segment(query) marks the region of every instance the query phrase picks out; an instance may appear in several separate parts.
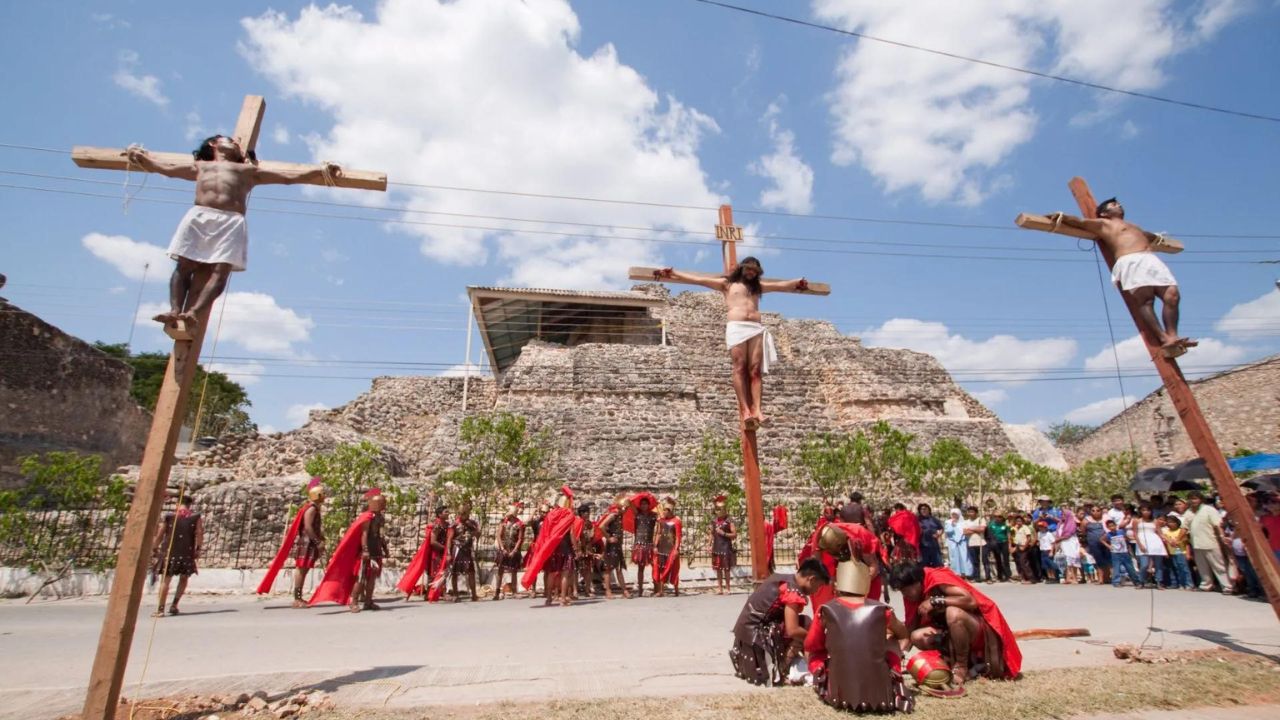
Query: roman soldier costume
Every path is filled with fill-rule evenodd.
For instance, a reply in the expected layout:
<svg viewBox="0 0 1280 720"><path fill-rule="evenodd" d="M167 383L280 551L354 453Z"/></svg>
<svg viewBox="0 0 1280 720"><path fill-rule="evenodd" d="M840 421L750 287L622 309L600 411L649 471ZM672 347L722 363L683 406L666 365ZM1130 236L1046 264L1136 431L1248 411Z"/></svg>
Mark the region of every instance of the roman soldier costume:
<svg viewBox="0 0 1280 720"><path fill-rule="evenodd" d="M275 579L296 546L297 551L294 555L295 567L304 573L315 567L323 550L324 542L322 518L322 505L325 495L321 478L313 477L307 487L308 500L302 504L285 533L282 543L262 580L256 590L257 595L270 593ZM293 588L295 606L306 606L302 599L302 582L297 582Z"/></svg>
<svg viewBox="0 0 1280 720"><path fill-rule="evenodd" d="M757 685L773 685L782 682L789 642L784 631L784 608L789 605L798 612L802 612L807 602L805 595L797 589L794 575L774 574L761 583L747 599L733 628L734 644L729 654L737 676Z"/></svg>

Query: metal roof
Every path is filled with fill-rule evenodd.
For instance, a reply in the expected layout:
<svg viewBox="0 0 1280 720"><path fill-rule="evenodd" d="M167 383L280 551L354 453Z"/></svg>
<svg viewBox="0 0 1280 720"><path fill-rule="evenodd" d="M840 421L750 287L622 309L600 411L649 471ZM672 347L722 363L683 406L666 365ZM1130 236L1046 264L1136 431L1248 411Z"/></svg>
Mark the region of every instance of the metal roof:
<svg viewBox="0 0 1280 720"><path fill-rule="evenodd" d="M572 347L583 343L661 344L661 322L649 314L649 309L665 305L665 300L638 292L582 291L549 289L470 286L467 293L495 377L515 363L525 345L535 339Z"/></svg>

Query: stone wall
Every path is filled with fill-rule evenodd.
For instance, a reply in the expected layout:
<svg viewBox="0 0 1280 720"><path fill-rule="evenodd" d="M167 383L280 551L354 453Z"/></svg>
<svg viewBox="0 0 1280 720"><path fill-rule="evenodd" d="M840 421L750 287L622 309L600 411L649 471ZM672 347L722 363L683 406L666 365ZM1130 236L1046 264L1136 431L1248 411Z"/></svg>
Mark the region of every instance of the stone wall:
<svg viewBox="0 0 1280 720"><path fill-rule="evenodd" d="M1221 448L1229 455L1236 449L1246 448L1258 451L1275 451L1280 445L1280 354L1266 359L1190 383L1193 392ZM1073 465L1097 457L1130 449L1130 434L1144 466L1166 465L1198 457L1165 390L1161 388L1153 392L1082 439L1063 450Z"/></svg>
<svg viewBox="0 0 1280 720"><path fill-rule="evenodd" d="M0 487L18 482L17 458L30 454L59 450L71 450L102 455L105 469L139 462L151 417L129 397L133 371L127 363L110 357L7 301L0 300Z"/></svg>

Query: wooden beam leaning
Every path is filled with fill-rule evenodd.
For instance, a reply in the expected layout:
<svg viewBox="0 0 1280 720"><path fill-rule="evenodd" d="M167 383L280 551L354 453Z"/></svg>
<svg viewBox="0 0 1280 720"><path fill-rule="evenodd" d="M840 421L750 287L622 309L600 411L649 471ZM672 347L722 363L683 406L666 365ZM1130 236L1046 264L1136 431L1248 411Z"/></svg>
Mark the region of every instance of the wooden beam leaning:
<svg viewBox="0 0 1280 720"><path fill-rule="evenodd" d="M72 151L72 160L79 167L94 169L129 170L136 172L145 172L139 167L128 163L125 156L125 151L120 149L83 146L75 146ZM341 173L332 179L334 186L344 188L385 191L387 187L387 177L385 173L342 168ZM257 165L264 170L293 171L312 169L310 165L272 161L262 161ZM160 162L172 163L191 162L193 157L187 153L149 152L150 156Z"/></svg>
<svg viewBox="0 0 1280 720"><path fill-rule="evenodd" d="M1046 232L1084 239L1095 240L1096 236L1089 231L1072 227L1056 222L1049 216L1021 213L1015 219L1015 224L1021 228ZM1152 251L1173 254L1182 252L1184 248L1183 243L1175 238L1147 233L1152 242Z"/></svg>
<svg viewBox="0 0 1280 720"><path fill-rule="evenodd" d="M1153 337L1139 317L1138 308L1127 293L1121 293L1173 404L1196 451L1205 462L1211 478L1232 523L1240 534L1248 555L1276 616L1280 619L1280 564L1244 496L1177 362L1163 354L1158 338ZM1086 182L1077 176L1070 181L1069 187L1080 208L1083 218L1095 218L1096 201ZM1115 258L1105 245L1098 244L1109 269L1114 266ZM1223 549L1224 553L1230 553L1230 547Z"/></svg>
<svg viewBox="0 0 1280 720"><path fill-rule="evenodd" d="M661 268L640 266L633 266L628 269L628 276L630 280L671 283L678 283L679 281L659 277L657 273L661 272ZM831 289L829 283L817 282L809 282L807 290L783 290L778 292L797 294L825 296L830 295ZM700 274L710 279L716 278L721 276L710 274ZM682 271L688 274L698 274L687 271ZM762 278L763 281L769 281L771 278Z"/></svg>
<svg viewBox="0 0 1280 720"><path fill-rule="evenodd" d="M139 478L126 520L104 620L92 669L82 717L86 720L112 720L119 699L152 553L153 530L158 523L179 435L184 419L210 312L206 310L198 315L191 339L175 341L157 401L151 428L142 459ZM201 273L194 279L190 293L197 295L210 276Z"/></svg>

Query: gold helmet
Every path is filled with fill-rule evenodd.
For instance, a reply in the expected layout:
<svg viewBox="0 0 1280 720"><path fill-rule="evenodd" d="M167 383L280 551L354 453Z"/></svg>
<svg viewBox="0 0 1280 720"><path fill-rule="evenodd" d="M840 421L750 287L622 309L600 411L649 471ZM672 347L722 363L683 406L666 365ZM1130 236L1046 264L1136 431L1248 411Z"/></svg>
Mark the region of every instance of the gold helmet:
<svg viewBox="0 0 1280 720"><path fill-rule="evenodd" d="M848 559L851 555L849 548L848 535L842 530L831 524L826 524L818 535L817 544L819 549L842 560Z"/></svg>
<svg viewBox="0 0 1280 720"><path fill-rule="evenodd" d="M837 591L848 594L866 596L869 591L872 580L871 572L869 566L857 559L848 559L837 564L835 583Z"/></svg>
<svg viewBox="0 0 1280 720"><path fill-rule="evenodd" d="M674 513L676 509L676 501L674 497L668 495L662 499L661 505L663 509Z"/></svg>
<svg viewBox="0 0 1280 720"><path fill-rule="evenodd" d="M322 478L318 477L312 477L307 487L307 494L310 501L317 502L325 499L325 490L322 483Z"/></svg>
<svg viewBox="0 0 1280 720"><path fill-rule="evenodd" d="M555 506L568 509L572 511L574 507L574 494L567 484L562 486L554 502Z"/></svg>
<svg viewBox="0 0 1280 720"><path fill-rule="evenodd" d="M630 505L630 500L627 493L624 492L617 495L612 502L620 511L626 511Z"/></svg>

